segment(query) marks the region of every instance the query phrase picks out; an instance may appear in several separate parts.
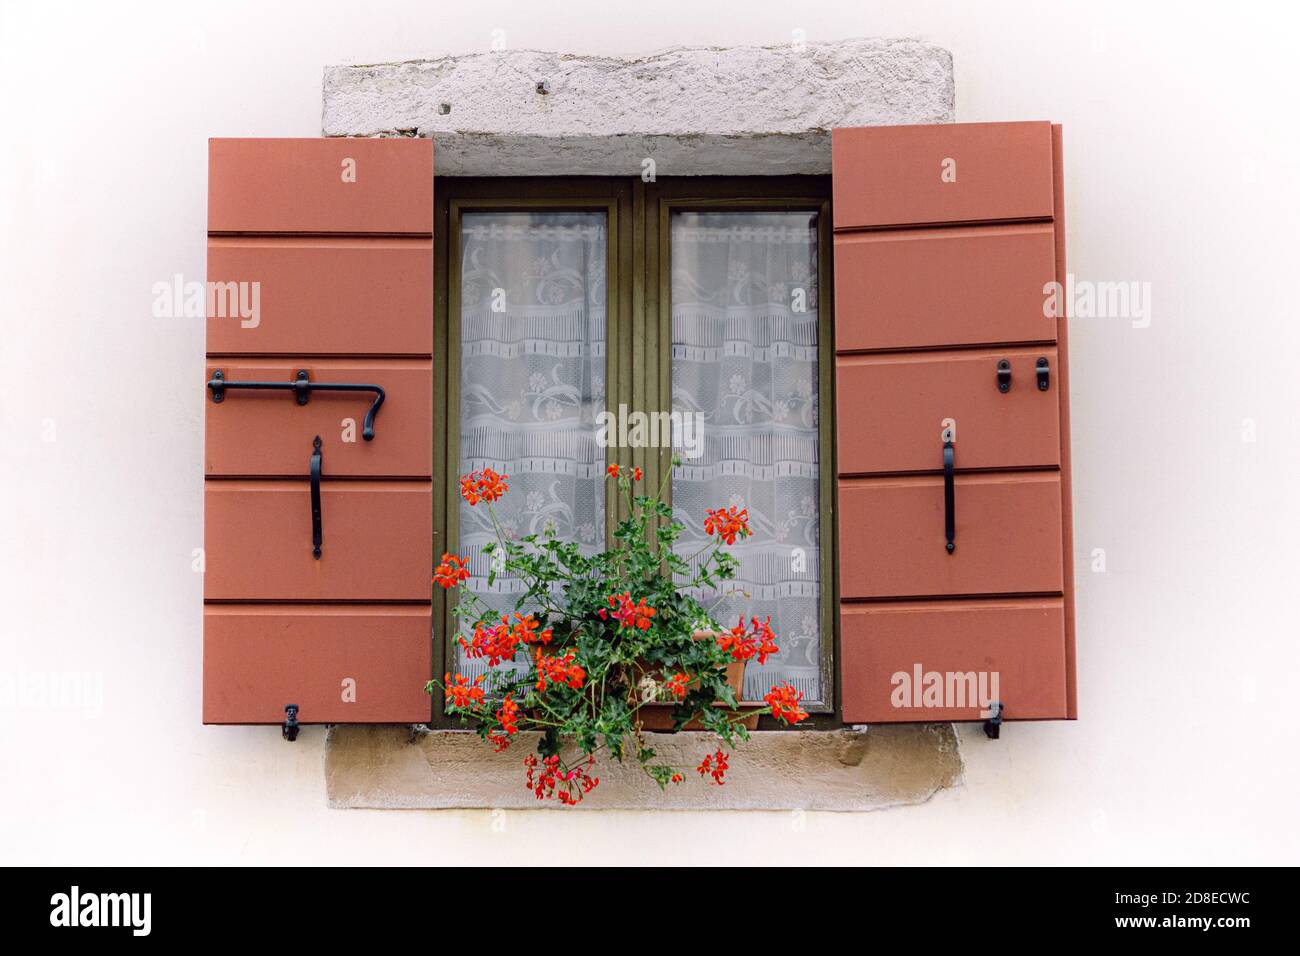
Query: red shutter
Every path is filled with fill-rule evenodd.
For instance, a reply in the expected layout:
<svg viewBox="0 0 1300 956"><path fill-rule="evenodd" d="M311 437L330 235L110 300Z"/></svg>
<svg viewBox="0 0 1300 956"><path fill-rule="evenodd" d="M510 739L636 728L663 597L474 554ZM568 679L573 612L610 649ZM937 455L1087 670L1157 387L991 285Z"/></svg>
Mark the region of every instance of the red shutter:
<svg viewBox="0 0 1300 956"><path fill-rule="evenodd" d="M422 687L431 675L433 144L419 139L226 139L210 141L207 361L206 376L204 723L282 723L291 704L300 723L425 722L432 706ZM236 388L238 382L293 383L304 374L310 384L378 385L384 392L367 441L364 422L377 392L353 390L292 391ZM320 556L314 554L311 459L320 436Z"/></svg>
<svg viewBox="0 0 1300 956"><path fill-rule="evenodd" d="M842 712L846 723L979 719L982 701L952 695L970 674L997 675L997 696L1007 720L1076 717L1067 347L1065 319L1044 316L1045 284L1065 281L1060 126L1037 122L836 129L833 133L834 238L841 624ZM948 550L944 432L948 418L956 422L952 445L953 549ZM921 685L940 674L947 695L924 702Z"/></svg>

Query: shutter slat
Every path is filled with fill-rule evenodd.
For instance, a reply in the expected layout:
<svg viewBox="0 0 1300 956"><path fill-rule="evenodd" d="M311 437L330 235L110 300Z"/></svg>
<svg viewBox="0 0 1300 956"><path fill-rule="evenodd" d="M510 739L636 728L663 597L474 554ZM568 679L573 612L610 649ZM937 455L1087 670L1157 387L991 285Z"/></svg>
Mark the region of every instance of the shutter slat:
<svg viewBox="0 0 1300 956"><path fill-rule="evenodd" d="M960 469L1052 467L1060 464L1059 391L1040 393L1035 384L1037 360L1045 357L1053 370L1060 366L1056 347L1029 349L1006 348L957 352L921 352L840 356L837 361L836 385L840 400L860 410L861 418L839 420L838 468L842 475L857 475L941 471L940 424L945 417L959 419ZM1004 394L995 386L998 364L1005 361L1012 373L1012 387Z"/></svg>
<svg viewBox="0 0 1300 956"><path fill-rule="evenodd" d="M430 355L432 350L432 284L427 280L432 254L432 239L212 237L208 247L208 279L228 290L230 283L257 283L257 319L247 318L229 306L210 317L207 324L209 353L312 355Z"/></svg>
<svg viewBox="0 0 1300 956"><path fill-rule="evenodd" d="M985 222L1052 218L1054 208L1051 123L1017 122L833 129L832 133L834 230L936 223Z"/></svg>
<svg viewBox="0 0 1300 956"><path fill-rule="evenodd" d="M919 231L838 233L835 239L835 274L837 345L841 351L870 351L907 348L937 348L1001 342L1055 342L1055 321L1044 316L1044 286L1054 280L1055 256L1051 224L1031 226L937 229Z"/></svg>
<svg viewBox="0 0 1300 956"><path fill-rule="evenodd" d="M347 138L318 139L210 139L208 233L263 233L376 235L404 234L431 235L433 230L432 144L430 140Z"/></svg>
<svg viewBox="0 0 1300 956"><path fill-rule="evenodd" d="M205 497L205 536L207 544L206 597L211 600L341 601L428 600L431 577L429 562L432 535L430 482L323 480L321 489L322 557L313 557L311 499L306 475L308 454L304 454L302 480L252 481L208 480Z"/></svg>
<svg viewBox="0 0 1300 956"><path fill-rule="evenodd" d="M1042 600L978 602L968 601L905 602L846 606L842 613L842 683L846 707L845 720L862 723L981 719L978 681L983 673L987 697L1006 702L1008 719L1059 719L1066 711L1064 612L1061 598ZM976 694L947 694L941 707L926 706L921 694L930 674L942 675L945 685L962 692L974 675ZM996 689L991 683L993 672L998 674Z"/></svg>
<svg viewBox="0 0 1300 956"><path fill-rule="evenodd" d="M300 716L307 722L425 722L431 705L421 683L411 678L427 670L431 609L427 606L348 605L322 606L209 605L205 610L204 722L226 724L283 722L285 704L298 704Z"/></svg>
<svg viewBox="0 0 1300 956"><path fill-rule="evenodd" d="M1062 587L1060 484L1058 473L1045 472L1022 475L958 475L955 479L956 550L950 555L945 548L944 480L941 476L840 480L839 508L843 540L854 543L841 551L841 596L846 599L988 594L1061 593Z"/></svg>

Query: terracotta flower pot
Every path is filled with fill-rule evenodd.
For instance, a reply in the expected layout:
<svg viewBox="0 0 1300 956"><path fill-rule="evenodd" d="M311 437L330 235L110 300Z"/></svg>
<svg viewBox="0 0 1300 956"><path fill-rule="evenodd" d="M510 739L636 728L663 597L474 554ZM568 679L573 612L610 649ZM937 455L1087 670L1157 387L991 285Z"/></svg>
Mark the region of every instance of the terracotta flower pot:
<svg viewBox="0 0 1300 956"><path fill-rule="evenodd" d="M753 730L757 728L760 714L755 712L763 707L763 703L741 702L746 662L732 662L726 665L726 679L738 703L737 711L755 711L743 719L745 729ZM644 703L636 713L643 729L649 731L673 731L673 711L675 703L671 701ZM698 640L716 640L716 634L708 631L696 631L693 636ZM691 720L681 729L695 731L706 729L698 720ZM535 645L530 650L535 664L546 651L542 646ZM631 688L631 703L636 704L636 688ZM529 712L531 716L537 717L538 711L534 709Z"/></svg>
<svg viewBox="0 0 1300 956"><path fill-rule="evenodd" d="M637 713L637 717L643 729L650 731L673 731L673 709L675 705L672 701L657 702L643 703ZM726 679L737 702L741 700L746 661L736 662L732 661L726 667ZM756 729L759 718L758 713L744 717L744 726L750 730ZM689 731L704 730L702 723L697 720L690 720L681 729ZM693 634L696 640L715 640L716 634L706 631L698 631ZM738 710L746 710L741 705Z"/></svg>

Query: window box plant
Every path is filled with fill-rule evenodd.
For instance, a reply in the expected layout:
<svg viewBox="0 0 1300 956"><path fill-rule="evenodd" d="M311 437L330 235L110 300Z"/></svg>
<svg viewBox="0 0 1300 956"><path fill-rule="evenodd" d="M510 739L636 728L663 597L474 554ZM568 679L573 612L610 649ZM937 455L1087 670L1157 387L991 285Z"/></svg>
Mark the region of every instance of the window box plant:
<svg viewBox="0 0 1300 956"><path fill-rule="evenodd" d="M800 693L787 684L774 686L761 705L740 705L739 694L745 662L756 658L761 664L779 649L768 621L753 619L722 629L689 591L696 588L719 588L735 573L736 559L726 549L750 534L747 512L735 507L708 511L704 524L711 543L689 558L674 553L674 544L683 529L662 498L669 476L654 495L638 494L642 471L610 464L607 477L624 497L628 516L616 528L613 548L585 557L575 543L559 540L553 530L515 539L506 534L491 505L508 492L508 477L486 469L460 478L461 495L471 506L488 508L498 540L485 548L497 567L516 576L525 585L513 611L502 615L463 585L469 576L467 559L445 553L434 577L442 588L460 588L455 613L463 632L456 639L466 657L485 660L490 670L475 680L451 672L425 689L442 688L447 709L499 751L507 749L521 729L541 732L538 753L525 756L526 784L539 797L574 806L598 785L596 758L634 759L661 788L682 783L691 770L718 785L724 784L730 749L764 713L788 725L805 719ZM658 760L649 730L678 730L697 727L715 735L718 744L693 768L673 766ZM523 667L497 667L522 657Z"/></svg>

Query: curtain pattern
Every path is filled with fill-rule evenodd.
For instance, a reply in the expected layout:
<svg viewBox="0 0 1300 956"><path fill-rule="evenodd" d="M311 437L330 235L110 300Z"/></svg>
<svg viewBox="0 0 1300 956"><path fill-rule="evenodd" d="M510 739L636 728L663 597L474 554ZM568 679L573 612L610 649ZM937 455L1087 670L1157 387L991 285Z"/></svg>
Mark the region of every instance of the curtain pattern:
<svg viewBox="0 0 1300 956"><path fill-rule="evenodd" d="M487 467L509 476L510 493L494 505L506 534L515 538L553 528L559 537L577 542L590 555L604 549L604 451L596 441L595 415L605 409L607 231L604 213L465 213L461 218L461 340L460 475ZM469 559L469 588L502 613L513 608L523 585L503 572L489 588L490 558L481 549L496 538L486 508L459 501L459 548ZM487 670L483 660L465 660L457 647L458 670L473 678Z"/></svg>
<svg viewBox="0 0 1300 956"><path fill-rule="evenodd" d="M702 527L706 509L735 506L748 509L753 535L730 548L741 564L736 579L717 589L695 594L720 624L733 625L739 615L771 618L782 652L762 667L752 660L746 671L744 698L758 700L777 682L787 679L810 699L820 699L820 607L818 454L817 225L815 212L675 212L671 221L673 410L701 415L704 438L701 456L687 459L673 473L674 516L686 526L678 552L688 556L700 550L708 540Z"/></svg>

